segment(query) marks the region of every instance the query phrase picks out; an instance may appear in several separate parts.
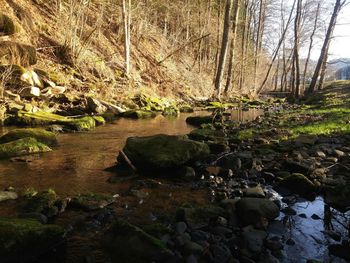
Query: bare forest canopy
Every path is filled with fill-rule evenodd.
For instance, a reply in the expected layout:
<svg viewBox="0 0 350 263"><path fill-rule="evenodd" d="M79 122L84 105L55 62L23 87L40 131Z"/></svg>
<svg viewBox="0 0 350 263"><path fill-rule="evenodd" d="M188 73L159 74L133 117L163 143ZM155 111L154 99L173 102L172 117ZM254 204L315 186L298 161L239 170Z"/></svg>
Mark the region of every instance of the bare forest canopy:
<svg viewBox="0 0 350 263"><path fill-rule="evenodd" d="M256 95L271 90L289 92L296 97L312 92L323 87L324 81L339 77L339 68L335 69L328 60L329 49L333 38L338 16L348 0L190 0L97 0L3 0L0 10L0 42L13 42L35 46L38 61L35 67L56 75L64 85L75 91L88 92L104 97L120 97L124 94L143 89L165 96L186 97L219 97L235 94L247 94ZM16 54L8 54L3 51L7 48L3 43L0 48L1 64L21 64ZM8 19L15 24L16 30L10 34L5 32ZM319 59L314 61L310 58L313 53L320 53Z"/></svg>

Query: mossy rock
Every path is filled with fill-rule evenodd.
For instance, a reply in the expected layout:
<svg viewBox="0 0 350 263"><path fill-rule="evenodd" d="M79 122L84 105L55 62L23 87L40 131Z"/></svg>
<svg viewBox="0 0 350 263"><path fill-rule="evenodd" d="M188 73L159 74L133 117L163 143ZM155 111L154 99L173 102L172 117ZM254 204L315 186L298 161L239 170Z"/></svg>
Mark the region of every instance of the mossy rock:
<svg viewBox="0 0 350 263"><path fill-rule="evenodd" d="M289 190L293 193L299 194L305 196L305 195L309 195L315 191L316 189L315 185L305 176L303 174L297 173L293 173L293 174L283 179L277 186L285 188Z"/></svg>
<svg viewBox="0 0 350 263"><path fill-rule="evenodd" d="M20 61L21 66L28 66L33 65L37 63L37 54L36 49L32 46L24 44L14 42L10 41L2 41L4 42L0 42L0 58L5 59L6 63L10 64L14 61Z"/></svg>
<svg viewBox="0 0 350 263"><path fill-rule="evenodd" d="M95 119L96 125L97 126L104 125L106 123L106 119L105 121L104 117L100 116L93 116L94 121Z"/></svg>
<svg viewBox="0 0 350 263"><path fill-rule="evenodd" d="M210 151L208 146L206 144L187 139L183 136L175 136L161 134L157 135L144 137L129 137L126 142L126 146L124 148L124 152L135 166L143 170L162 170L182 167L187 164L201 159L209 155Z"/></svg>
<svg viewBox="0 0 350 263"><path fill-rule="evenodd" d="M190 132L190 134L188 135L190 139L200 141L204 140L204 141L208 140L215 141L222 141L225 137L225 133L222 131L213 129L203 128L201 129L196 129Z"/></svg>
<svg viewBox="0 0 350 263"><path fill-rule="evenodd" d="M152 118L156 117L156 113L152 111L136 110L130 110L132 111L127 111L123 113L121 113L121 117L127 118L138 119L143 119Z"/></svg>
<svg viewBox="0 0 350 263"><path fill-rule="evenodd" d="M24 213L40 213L48 217L52 217L57 215L58 213L58 208L56 205L58 204L59 198L54 190L50 189L47 190L39 192L34 192L31 194L26 195L24 200L21 206L21 212Z"/></svg>
<svg viewBox="0 0 350 263"><path fill-rule="evenodd" d="M163 116L170 117L176 117L178 116L180 111L179 110L177 107L173 106L168 106L170 107L165 107L162 113Z"/></svg>
<svg viewBox="0 0 350 263"><path fill-rule="evenodd" d="M68 118L68 121L61 123L64 124L71 129L75 131L89 131L95 128L96 126L96 122L94 118L89 116L84 116L86 117L76 118Z"/></svg>
<svg viewBox="0 0 350 263"><path fill-rule="evenodd" d="M15 23L11 18L6 15L2 13L0 13L0 35L11 35L17 33L19 30L18 26Z"/></svg>
<svg viewBox="0 0 350 263"><path fill-rule="evenodd" d="M81 209L87 211L91 211L100 209L105 207L115 202L116 198L111 195L107 194L87 193L89 194L82 194L77 196L72 199L69 205L74 208Z"/></svg>
<svg viewBox="0 0 350 263"><path fill-rule="evenodd" d="M67 117L51 113L43 111L39 111L34 113L32 112L27 112L20 109L16 114L8 119L8 124L23 126L41 126L55 124L59 124L64 125L67 129L77 131L88 131L96 127L96 122L93 117L88 116L76 118Z"/></svg>
<svg viewBox="0 0 350 263"><path fill-rule="evenodd" d="M125 221L117 219L105 235L104 245L104 249L113 263L122 262L138 263L159 262L167 262L168 259L172 257L172 253L167 249L164 242L148 234L141 229Z"/></svg>
<svg viewBox="0 0 350 263"><path fill-rule="evenodd" d="M24 138L29 137L34 138L39 142L43 143L49 146L54 146L58 144L57 139L55 133L39 128L29 128L25 129L18 129L12 130L6 134L0 137L0 144L5 143Z"/></svg>
<svg viewBox="0 0 350 263"><path fill-rule="evenodd" d="M133 102L135 102L142 110L149 111L159 111L159 112L163 111L166 106L167 106L167 102L166 101L159 98L155 97L148 96L144 94L138 94L133 98Z"/></svg>
<svg viewBox="0 0 350 263"><path fill-rule="evenodd" d="M17 140L2 144L0 144L0 159L8 158L25 155L36 153L39 153L51 151L51 148L50 148L46 145L40 142L39 142L34 138L27 137L22 139Z"/></svg>
<svg viewBox="0 0 350 263"><path fill-rule="evenodd" d="M27 219L7 218L0 217L0 254L1 262L7 263L10 262L32 262L38 257L48 252L63 242L64 231L61 227L54 225L43 225L36 221Z"/></svg>
<svg viewBox="0 0 350 263"><path fill-rule="evenodd" d="M226 217L227 215L226 211L221 207L219 206L214 205L202 206L193 206L189 205L188 207L184 206L180 208L176 211L176 220L179 221L183 221L188 223L189 225L197 227L198 226L206 226L212 218L213 219L214 219L220 216L222 217Z"/></svg>
<svg viewBox="0 0 350 263"><path fill-rule="evenodd" d="M213 123L213 116L209 115L211 116L191 116L187 118L186 119L186 123L187 123L194 126L199 127L203 124L209 124Z"/></svg>

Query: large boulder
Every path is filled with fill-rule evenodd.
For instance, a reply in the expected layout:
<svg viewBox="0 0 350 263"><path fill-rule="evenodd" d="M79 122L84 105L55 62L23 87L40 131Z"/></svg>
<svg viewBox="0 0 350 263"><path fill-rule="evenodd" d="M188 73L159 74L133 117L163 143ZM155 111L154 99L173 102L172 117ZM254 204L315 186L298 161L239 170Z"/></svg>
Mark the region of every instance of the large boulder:
<svg viewBox="0 0 350 263"><path fill-rule="evenodd" d="M0 218L0 257L2 263L17 262L34 262L36 258L45 254L58 245L62 243L63 239L64 231L61 227L54 225L43 225L38 222L33 220L12 218Z"/></svg>
<svg viewBox="0 0 350 263"><path fill-rule="evenodd" d="M272 201L268 199L258 198L254 198L246 197L248 198L243 198L237 202L236 207L238 216L242 225L247 225L251 224L254 225L260 223L261 219L266 218L264 219L272 220L279 216L279 209L277 205Z"/></svg>
<svg viewBox="0 0 350 263"><path fill-rule="evenodd" d="M39 142L34 138L27 137L27 138L20 139L6 143L2 144L0 144L0 159L8 158L25 155L36 153L39 153L51 151L51 150L48 146L44 144Z"/></svg>
<svg viewBox="0 0 350 263"><path fill-rule="evenodd" d="M209 155L210 151L208 145L203 143L190 140L183 136L177 136L161 134L147 137L131 137L127 139L124 149L124 153L137 168L148 170L161 170L181 167L188 163L196 161Z"/></svg>
<svg viewBox="0 0 350 263"><path fill-rule="evenodd" d="M15 42L9 41L3 41L1 42L0 43L0 57L2 61L3 62L7 62L4 64L10 64L14 61L20 61L21 66L28 66L33 65L37 63L37 54L36 49L32 46Z"/></svg>
<svg viewBox="0 0 350 263"><path fill-rule="evenodd" d="M122 262L139 263L156 262L170 262L169 259L172 258L172 254L166 247L164 242L148 234L139 228L125 221L117 220L105 235L104 249L110 257L112 263Z"/></svg>
<svg viewBox="0 0 350 263"><path fill-rule="evenodd" d="M18 28L12 19L8 16L2 13L0 13L0 36L3 35L11 35L17 32L18 32Z"/></svg>
<svg viewBox="0 0 350 263"><path fill-rule="evenodd" d="M39 128L28 128L24 129L18 129L12 130L4 135L0 137L0 144L5 143L24 138L29 137L35 138L37 141L45 144L50 146L54 146L58 144L57 139L55 133Z"/></svg>

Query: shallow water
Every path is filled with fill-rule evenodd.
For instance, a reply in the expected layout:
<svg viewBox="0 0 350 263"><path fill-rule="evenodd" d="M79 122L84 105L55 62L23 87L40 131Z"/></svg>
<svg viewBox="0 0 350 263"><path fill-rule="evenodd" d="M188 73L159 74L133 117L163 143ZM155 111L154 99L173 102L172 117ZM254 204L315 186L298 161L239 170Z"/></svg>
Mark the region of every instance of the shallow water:
<svg viewBox="0 0 350 263"><path fill-rule="evenodd" d="M70 195L87 192L117 192L127 186L124 184L111 184L106 181L112 174L103 170L114 165L116 161L116 157L118 153L123 147L127 138L131 136L144 136L162 133L167 134L188 134L194 127L187 125L185 120L188 116L193 114L181 114L180 117L169 119L160 115L153 119L147 120L134 120L121 118L117 120L112 124L108 124L104 126L98 127L93 131L84 133L76 133L60 134L58 137L59 145L51 152L38 155L32 155L27 158L28 162L22 162L7 160L0 160L0 189L4 189L10 187L14 187L16 191L22 191L29 187L39 190L53 188L60 195ZM242 121L252 120L262 114L262 110L253 109L249 111L244 111L238 110L232 111L232 119ZM0 127L0 135L11 128ZM208 112L196 112L197 115L208 115Z"/></svg>
<svg viewBox="0 0 350 263"><path fill-rule="evenodd" d="M292 207L298 214L294 216L289 216L285 217L281 212L280 221L276 221L269 226L269 233L273 235L283 235L285 240L291 239L295 241L295 245L285 245L284 250L285 256L282 262L289 263L305 262L310 259L318 260L322 262L346 262L346 261L328 254L328 246L335 243L339 243L332 239L327 233L327 221L324 220L325 216L326 206L322 197L318 197L313 201L302 200L294 204ZM331 221L333 227L333 231L343 237L347 237L347 231L344 226L350 218L350 213L341 213L332 208L333 218ZM318 215L320 219L316 219L310 218L314 215ZM299 214L303 214L307 217L300 217Z"/></svg>

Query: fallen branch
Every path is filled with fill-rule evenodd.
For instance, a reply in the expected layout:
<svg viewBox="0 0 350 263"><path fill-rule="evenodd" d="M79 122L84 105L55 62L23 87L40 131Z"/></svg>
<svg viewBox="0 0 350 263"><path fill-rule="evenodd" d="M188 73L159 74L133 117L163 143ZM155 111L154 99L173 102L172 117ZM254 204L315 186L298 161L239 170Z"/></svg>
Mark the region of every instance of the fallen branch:
<svg viewBox="0 0 350 263"><path fill-rule="evenodd" d="M135 167L127 156L123 151L124 150L120 150L120 153L126 162L133 171L137 172L137 168Z"/></svg>

